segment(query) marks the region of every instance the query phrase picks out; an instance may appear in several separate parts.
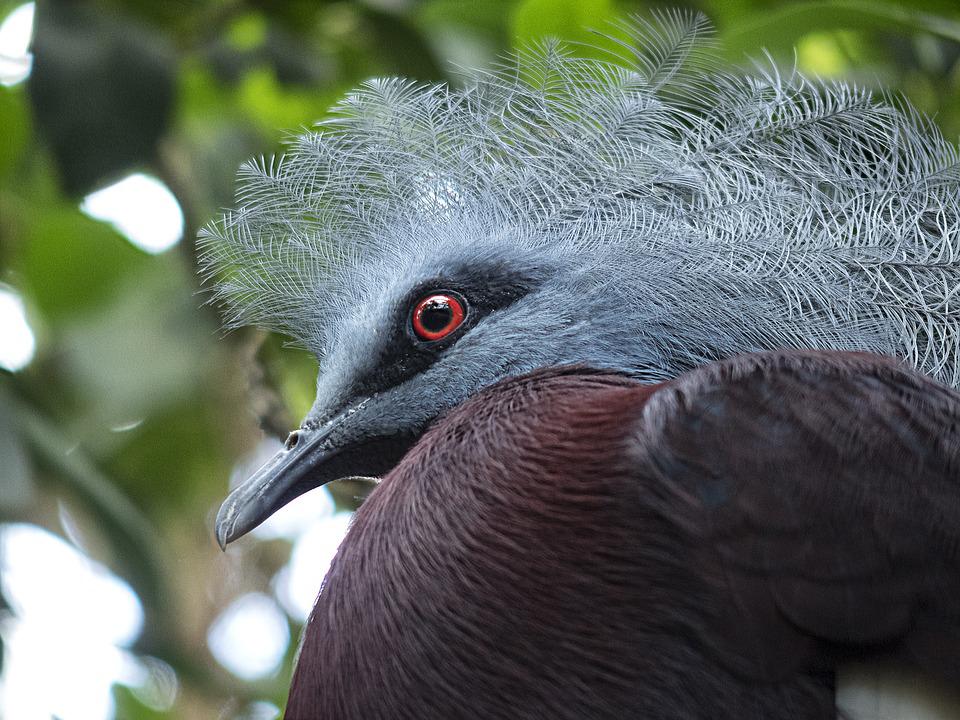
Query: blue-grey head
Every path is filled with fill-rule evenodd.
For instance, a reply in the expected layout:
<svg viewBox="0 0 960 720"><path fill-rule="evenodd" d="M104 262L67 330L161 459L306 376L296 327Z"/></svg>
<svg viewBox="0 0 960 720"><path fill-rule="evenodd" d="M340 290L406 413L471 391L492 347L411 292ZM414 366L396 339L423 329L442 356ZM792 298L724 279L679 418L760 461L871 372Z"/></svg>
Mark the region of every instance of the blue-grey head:
<svg viewBox="0 0 960 720"><path fill-rule="evenodd" d="M623 25L624 57L583 60L555 42L525 53L507 68L480 74L462 89L391 79L370 81L348 96L318 128L294 139L285 157L243 166L238 206L201 234L204 265L231 326L255 324L282 332L315 353L320 363L315 404L282 451L226 500L216 523L221 545L242 535L299 494L341 476L378 475L390 469L436 417L499 379L547 366L577 363L655 382L709 361L748 351L788 347L865 350L897 355L950 384L959 383L960 157L929 122L902 103L879 100L852 86L813 82L794 72L782 74L769 61L748 72L724 71L713 59L708 27L701 17L678 14Z"/></svg>

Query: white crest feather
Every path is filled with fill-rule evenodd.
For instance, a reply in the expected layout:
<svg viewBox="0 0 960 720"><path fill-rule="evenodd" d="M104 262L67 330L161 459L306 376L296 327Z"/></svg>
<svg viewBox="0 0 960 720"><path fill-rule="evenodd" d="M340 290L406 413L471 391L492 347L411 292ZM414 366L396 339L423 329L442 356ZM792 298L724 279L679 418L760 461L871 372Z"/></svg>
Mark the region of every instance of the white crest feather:
<svg viewBox="0 0 960 720"><path fill-rule="evenodd" d="M610 61L579 58L561 43L547 43L458 90L399 79L370 80L351 93L317 129L297 137L284 157L244 165L237 210L228 212L201 234L203 266L230 325L256 324L283 332L321 355L346 301L370 273L424 252L442 253L445 242L464 242L417 228L454 226L489 236L492 227L511 228L497 238L565 261L592 284L631 285L649 312L651 287L656 294L656 324L646 324L666 375L715 354L781 346L864 349L897 354L948 383L960 385L960 156L931 123L907 106L845 84L814 82L795 72L781 75L770 61L743 75L724 70L712 59L709 26L702 17L676 13L623 24L620 56Z"/></svg>

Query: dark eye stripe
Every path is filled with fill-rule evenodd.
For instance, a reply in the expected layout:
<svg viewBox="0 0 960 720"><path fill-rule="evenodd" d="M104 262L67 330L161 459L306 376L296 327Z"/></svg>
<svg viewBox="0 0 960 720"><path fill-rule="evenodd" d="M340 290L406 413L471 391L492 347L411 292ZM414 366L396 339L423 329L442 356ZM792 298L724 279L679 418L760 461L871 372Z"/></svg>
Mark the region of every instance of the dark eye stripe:
<svg viewBox="0 0 960 720"><path fill-rule="evenodd" d="M395 313L385 327L380 344L375 347L376 361L368 371L357 376L346 398L351 399L367 396L395 386L428 369L460 335L493 312L507 307L525 296L541 283L537 273L524 274L498 266L471 265L459 268L445 276L439 276L418 284L397 305ZM413 321L413 311L422 300L435 295L449 296L459 301L465 317L438 340L424 340L416 331Z"/></svg>

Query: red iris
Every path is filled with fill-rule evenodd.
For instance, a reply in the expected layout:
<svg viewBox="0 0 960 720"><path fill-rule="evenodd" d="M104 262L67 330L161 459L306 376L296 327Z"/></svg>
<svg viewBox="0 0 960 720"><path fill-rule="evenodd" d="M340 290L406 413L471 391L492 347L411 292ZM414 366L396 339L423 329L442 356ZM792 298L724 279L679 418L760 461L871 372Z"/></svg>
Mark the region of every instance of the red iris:
<svg viewBox="0 0 960 720"><path fill-rule="evenodd" d="M434 341L445 338L461 325L465 317L465 310L464 303L454 295L446 293L434 293L424 297L416 304L413 311L412 322L414 332L421 340Z"/></svg>

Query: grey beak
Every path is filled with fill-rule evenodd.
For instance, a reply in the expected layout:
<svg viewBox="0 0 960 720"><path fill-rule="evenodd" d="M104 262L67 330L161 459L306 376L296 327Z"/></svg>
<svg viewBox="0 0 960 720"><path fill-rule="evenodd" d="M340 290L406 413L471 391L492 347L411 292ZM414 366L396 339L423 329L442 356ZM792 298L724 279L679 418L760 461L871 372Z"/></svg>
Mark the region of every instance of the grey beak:
<svg viewBox="0 0 960 720"><path fill-rule="evenodd" d="M290 434L283 450L279 451L227 497L218 512L215 526L217 542L223 550L229 543L254 529L278 509L306 490L296 491L310 470L321 465L338 451L324 442L331 434L327 426L315 429L298 429Z"/></svg>
<svg viewBox="0 0 960 720"><path fill-rule="evenodd" d="M303 493L334 480L358 476L377 476L390 470L416 440L415 436L402 434L386 437L371 435L365 430L362 410L367 403L366 399L351 404L322 425L315 427L302 427L290 434L284 447L227 497L217 515L215 526L216 539L222 549L260 524L276 511Z"/></svg>

